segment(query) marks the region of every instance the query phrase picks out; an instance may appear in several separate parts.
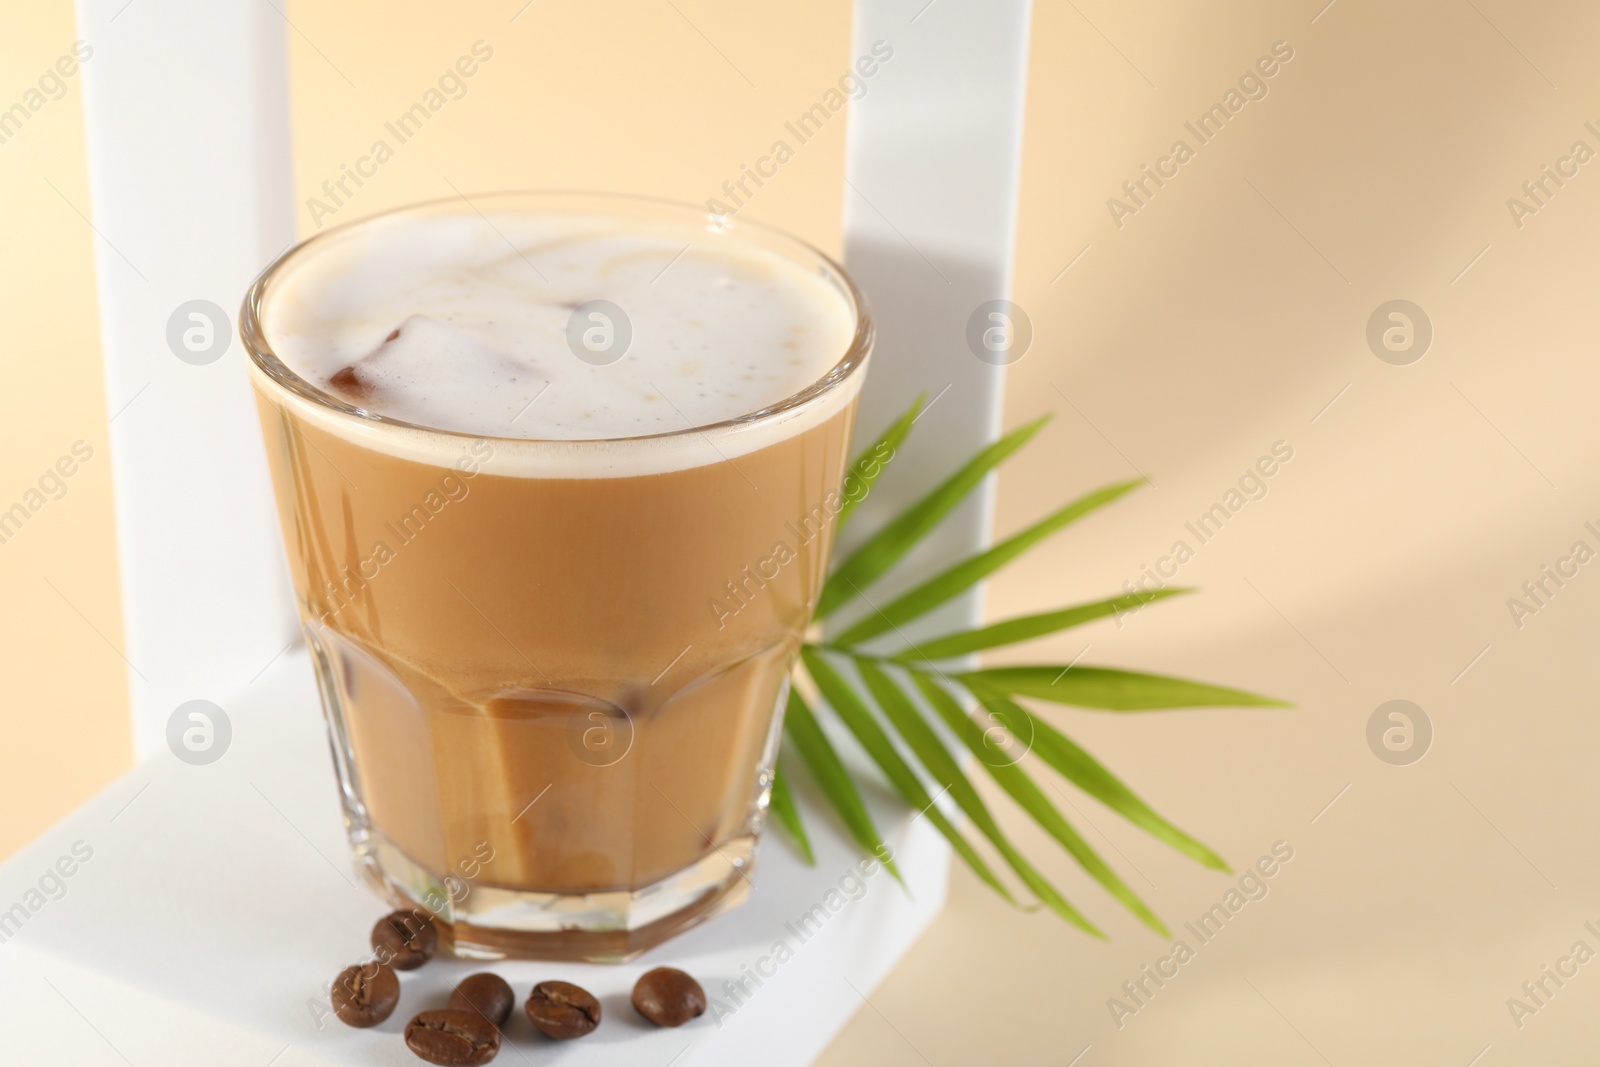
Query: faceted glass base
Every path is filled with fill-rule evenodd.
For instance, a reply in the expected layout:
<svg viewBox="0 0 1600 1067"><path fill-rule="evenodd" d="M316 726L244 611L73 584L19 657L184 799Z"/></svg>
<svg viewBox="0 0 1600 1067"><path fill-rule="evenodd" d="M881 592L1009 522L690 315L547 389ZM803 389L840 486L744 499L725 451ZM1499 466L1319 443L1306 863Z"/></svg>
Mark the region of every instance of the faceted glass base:
<svg viewBox="0 0 1600 1067"><path fill-rule="evenodd" d="M474 959L524 958L545 960L620 963L631 959L703 921L742 902L748 895L758 841L753 834L729 841L697 863L644 889L570 895L506 889L451 876L443 879L414 862L374 827L359 831L352 825L352 844L357 865L368 884L398 908L419 908L432 913L444 947L459 957Z"/></svg>

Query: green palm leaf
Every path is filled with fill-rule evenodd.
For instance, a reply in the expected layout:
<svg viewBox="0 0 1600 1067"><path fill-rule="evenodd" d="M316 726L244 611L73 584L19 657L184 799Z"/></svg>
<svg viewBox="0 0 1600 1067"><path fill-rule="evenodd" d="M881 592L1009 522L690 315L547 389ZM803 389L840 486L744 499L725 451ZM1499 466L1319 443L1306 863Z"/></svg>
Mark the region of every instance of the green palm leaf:
<svg viewBox="0 0 1600 1067"><path fill-rule="evenodd" d="M1012 561L1032 547L1073 522L1114 501L1144 483L1143 478L1104 487L1081 497L1017 534L983 552L974 555L930 579L859 621L832 640L836 645L848 646L871 638L920 616L960 594Z"/></svg>
<svg viewBox="0 0 1600 1067"><path fill-rule="evenodd" d="M941 740L912 702L891 677L871 660L857 657L855 662L876 703L936 781L943 782L951 795L973 823L990 841L1024 883L1042 902L1068 921L1081 922L1082 917L1067 901L1020 853L1004 835L988 809Z"/></svg>
<svg viewBox="0 0 1600 1067"><path fill-rule="evenodd" d="M808 672L822 694L907 802L927 817L982 880L1012 903L1016 901L984 860L959 831L937 807L916 775L872 716L857 694L818 652L806 647L802 654Z"/></svg>
<svg viewBox="0 0 1600 1067"><path fill-rule="evenodd" d="M853 780L803 698L791 687L784 723L785 732L856 842L870 854L883 857L885 846L868 813ZM883 858L884 866L896 879L905 884L891 858Z"/></svg>
<svg viewBox="0 0 1600 1067"><path fill-rule="evenodd" d="M950 728L960 734L1000 786L1021 806L1104 888L1121 902L1146 925L1164 937L1170 938L1170 932L1159 918L1116 874L1057 810L1021 768L1009 762L995 761L993 753L985 753L971 726L972 722L951 697L931 677L918 673L913 676L925 695L945 719Z"/></svg>
<svg viewBox="0 0 1600 1067"><path fill-rule="evenodd" d="M856 647L922 616L970 589L1051 535L1142 484L1143 479L1103 487L1073 501L999 544L954 563L845 629L831 644L804 644L801 659L823 697L904 800L925 814L981 879L1010 901L1013 897L968 840L935 805L920 777L879 721L886 720L930 778L941 785L1026 886L1058 915L1096 937L1106 936L1059 893L1008 839L902 678L907 673L926 704L980 761L997 784L1099 883L1151 929L1170 937L1163 923L1086 842L1020 766L989 751L984 721L965 711L957 696L974 695L990 714L1031 729L1031 751L1053 771L1154 837L1211 868L1229 870L1220 856L1155 812L1088 752L1013 699L1027 697L1082 707L1126 712L1182 707L1290 705L1251 693L1172 677L1097 667L1046 665L989 668L949 676L921 665L1017 644L1187 592L1180 588L1145 590L942 635L886 656L865 653ZM1036 436L1048 416L1014 431L975 454L957 472L896 516L834 568L819 597L817 621L861 596L957 508L998 466ZM804 762L856 843L882 857L883 845L851 776L804 699L791 691L785 730L790 744L774 773L770 810L788 829L809 863L814 855L790 787L794 754ZM846 496L835 519L840 529L882 475L925 407L921 397L870 446L855 457L843 485ZM823 655L840 654L854 660L861 682L849 681ZM898 880L901 876L890 860L884 863Z"/></svg>
<svg viewBox="0 0 1600 1067"><path fill-rule="evenodd" d="M1188 855L1210 868L1231 873L1231 869L1217 853L1164 819L1128 788L1090 754L1052 726L1005 696L975 693L991 710L1015 717L1014 721L1027 723L1031 727L1032 753L1079 788L1128 820L1179 851Z"/></svg>
<svg viewBox="0 0 1600 1067"><path fill-rule="evenodd" d="M836 518L835 537L841 531L853 510L867 494L886 468L907 436L924 406L925 394L920 394L914 402L885 432L877 441L861 452L851 465L844 480L845 495L844 502ZM889 456L886 460L881 453L888 448Z"/></svg>
<svg viewBox="0 0 1600 1067"><path fill-rule="evenodd" d="M992 779L1036 822L1059 841L1063 840L1054 830L1065 822L1023 770L1009 763L993 763L993 753L985 752L979 734L971 728L971 721L952 696L931 677L913 671L912 678L928 703L952 732L962 739L967 748L982 763ZM1103 940L1107 935L1063 900L1065 910L1058 913L1089 934ZM1066 835L1075 839L1076 834L1067 826Z"/></svg>
<svg viewBox="0 0 1600 1067"><path fill-rule="evenodd" d="M1049 665L992 668L952 675L961 685L1012 696L1026 696L1080 707L1119 711L1137 711L1210 706L1241 706L1288 707L1287 703L1236 689L1208 685L1174 677L1095 667Z"/></svg>
<svg viewBox="0 0 1600 1067"><path fill-rule="evenodd" d="M824 618L840 606L850 601L897 562L924 536L942 521L998 465L1028 442L1042 428L1049 415L1025 425L978 452L966 465L888 524L835 569L825 585L816 613L818 619Z"/></svg>
<svg viewBox="0 0 1600 1067"><path fill-rule="evenodd" d="M788 786L788 777L783 771L784 760L781 755L774 768L769 805L771 811L785 827L801 852L808 866L815 866L815 856L794 798Z"/></svg>
<svg viewBox="0 0 1600 1067"><path fill-rule="evenodd" d="M890 656L896 661L941 660L997 647L1007 646L1063 630L1104 617L1135 610L1143 604L1194 591L1183 587L1171 587L1119 596L1055 611L1006 620L976 629L952 633L916 643L911 647Z"/></svg>

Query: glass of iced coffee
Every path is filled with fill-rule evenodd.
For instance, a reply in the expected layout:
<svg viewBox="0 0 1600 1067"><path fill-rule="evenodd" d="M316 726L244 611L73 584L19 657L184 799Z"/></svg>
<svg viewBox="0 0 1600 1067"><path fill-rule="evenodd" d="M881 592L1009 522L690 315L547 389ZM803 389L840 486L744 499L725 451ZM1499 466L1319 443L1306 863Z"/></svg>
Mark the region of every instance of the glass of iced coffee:
<svg viewBox="0 0 1600 1067"><path fill-rule="evenodd" d="M714 218L693 207L620 196L532 193L461 198L407 208L322 233L283 255L250 289L241 318L295 591L323 699L351 846L365 878L398 906L427 908L458 955L623 960L737 902L747 893L767 803L789 671L821 589L872 329L861 296L841 269L819 251L770 229Z"/></svg>

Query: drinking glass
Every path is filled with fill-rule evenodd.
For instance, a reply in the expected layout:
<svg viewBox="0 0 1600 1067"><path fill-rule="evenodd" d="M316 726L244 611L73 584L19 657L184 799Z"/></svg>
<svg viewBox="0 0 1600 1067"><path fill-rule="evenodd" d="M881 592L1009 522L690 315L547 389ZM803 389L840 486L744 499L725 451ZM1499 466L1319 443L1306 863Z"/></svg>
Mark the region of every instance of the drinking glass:
<svg viewBox="0 0 1600 1067"><path fill-rule="evenodd" d="M591 194L516 193L422 204L325 231L283 254L249 289L241 318L295 594L322 699L349 839L359 871L394 906L427 910L457 955L617 961L631 957L745 898L766 813L789 673L824 580L860 384L873 336L864 300L841 268L815 248L770 229L659 200ZM855 330L828 370L796 395L725 421L646 436L599 440L543 440L457 432L391 419L323 389L292 371L272 350L272 303L304 263L345 252L370 231L441 216L481 216L483 224L544 213L602 219L712 249L751 243L819 277L848 308ZM574 332L629 328L592 308ZM787 358L777 350L715 354L758 362Z"/></svg>

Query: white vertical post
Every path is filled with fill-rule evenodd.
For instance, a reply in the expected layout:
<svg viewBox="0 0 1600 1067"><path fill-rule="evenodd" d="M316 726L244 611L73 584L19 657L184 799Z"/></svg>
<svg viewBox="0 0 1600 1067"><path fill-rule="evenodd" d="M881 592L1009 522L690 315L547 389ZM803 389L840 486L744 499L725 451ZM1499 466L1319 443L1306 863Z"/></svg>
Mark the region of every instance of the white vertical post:
<svg viewBox="0 0 1600 1067"><path fill-rule="evenodd" d="M164 744L166 719L178 704L197 697L222 702L242 690L297 633L236 320L240 300L251 279L294 235L285 24L275 5L261 0L76 0L80 35L94 51L83 65L91 205L76 205L97 228L97 265L121 573L137 756L144 757Z"/></svg>
<svg viewBox="0 0 1600 1067"><path fill-rule="evenodd" d="M878 342L862 399L857 445L873 440L920 392L932 403L913 433L913 443L875 490L875 513L888 516L950 474L972 453L998 435L1003 401L1004 359L980 359L969 342L969 321L985 302L1009 299L1015 233L1031 6L1028 0L856 0L853 57L892 51L851 107L845 199L845 264L867 295L878 327ZM922 561L950 561L987 544L993 508L992 480L908 558L903 581L926 577ZM944 630L977 623L982 606L976 589L920 621L920 627ZM865 521L846 532L844 550L872 531Z"/></svg>

